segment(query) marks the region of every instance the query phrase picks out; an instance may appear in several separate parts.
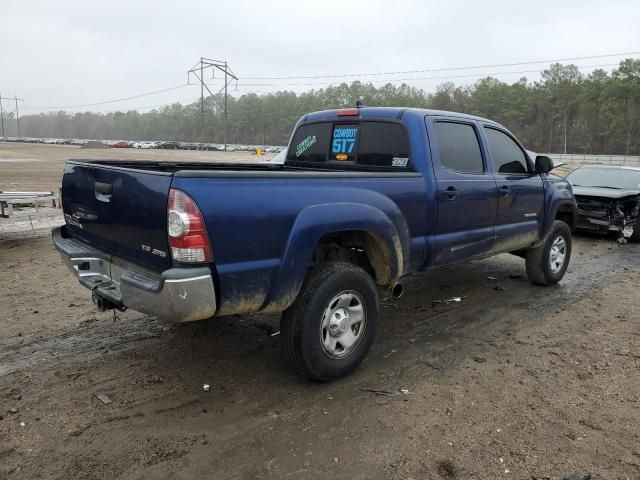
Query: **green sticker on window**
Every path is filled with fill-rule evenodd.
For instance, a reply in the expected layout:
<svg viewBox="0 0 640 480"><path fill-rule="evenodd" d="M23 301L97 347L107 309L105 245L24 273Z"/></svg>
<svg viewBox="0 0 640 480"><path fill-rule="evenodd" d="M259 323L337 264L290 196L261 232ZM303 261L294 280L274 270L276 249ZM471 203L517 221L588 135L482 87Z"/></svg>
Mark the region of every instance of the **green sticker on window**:
<svg viewBox="0 0 640 480"><path fill-rule="evenodd" d="M298 144L296 148L296 157L299 157L313 145L316 143L317 139L315 135L311 135L306 137L303 141Z"/></svg>

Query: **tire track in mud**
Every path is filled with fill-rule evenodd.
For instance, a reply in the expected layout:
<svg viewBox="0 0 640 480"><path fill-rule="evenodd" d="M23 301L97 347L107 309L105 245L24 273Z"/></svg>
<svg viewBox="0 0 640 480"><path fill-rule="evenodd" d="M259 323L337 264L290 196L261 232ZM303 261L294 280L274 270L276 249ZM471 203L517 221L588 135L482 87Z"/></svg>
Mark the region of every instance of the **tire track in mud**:
<svg viewBox="0 0 640 480"><path fill-rule="evenodd" d="M113 322L97 321L88 321L77 327L61 332L40 332L22 337L14 338L0 343L0 377L11 374L22 369L44 364L64 363L70 360L90 360L105 354L105 350L111 353L133 348L136 342L157 338L166 330L168 324L152 317L142 317L129 321L118 323L115 332Z"/></svg>
<svg viewBox="0 0 640 480"><path fill-rule="evenodd" d="M632 268L640 265L640 248L635 245L628 245L613 252L606 252L597 256L574 257L565 278L558 287L533 287L523 275L519 282L510 282L508 291L492 291L488 289L487 274L497 270L508 271L514 264L512 257L463 264L408 278L408 302L402 299L384 305L394 307L385 311L385 323L394 323L394 315L402 318L404 312L414 316L417 309L425 314L425 320L411 323L410 331L404 335L393 332L393 327L385 328L392 334L383 339L379 334L370 355L371 361L378 361L399 345L405 346L408 338L415 338L417 346L454 336L463 337L466 330L475 330L488 323L513 320L513 311L517 309L519 318L532 318L562 307L566 307L597 290L624 268ZM158 338L171 327L170 323L143 315L116 323L101 321L88 321L76 327L60 331L45 331L0 342L0 377L28 368L45 364L49 367L74 362L91 360L104 355L131 350L141 342ZM451 286L463 282L458 295L468 296L453 308L433 308L432 303L443 293L432 287L438 283ZM248 333L254 335L260 326L260 317L251 316L253 322L243 323ZM441 359L448 364L454 360Z"/></svg>

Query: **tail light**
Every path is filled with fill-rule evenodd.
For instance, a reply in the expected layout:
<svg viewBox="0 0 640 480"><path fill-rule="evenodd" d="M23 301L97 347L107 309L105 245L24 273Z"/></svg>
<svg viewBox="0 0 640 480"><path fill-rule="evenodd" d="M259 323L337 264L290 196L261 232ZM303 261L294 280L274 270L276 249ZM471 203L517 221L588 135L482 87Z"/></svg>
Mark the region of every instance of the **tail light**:
<svg viewBox="0 0 640 480"><path fill-rule="evenodd" d="M207 263L212 261L212 254L208 236L203 218L195 202L185 193L176 189L170 189L167 218L169 243L173 260L186 263Z"/></svg>

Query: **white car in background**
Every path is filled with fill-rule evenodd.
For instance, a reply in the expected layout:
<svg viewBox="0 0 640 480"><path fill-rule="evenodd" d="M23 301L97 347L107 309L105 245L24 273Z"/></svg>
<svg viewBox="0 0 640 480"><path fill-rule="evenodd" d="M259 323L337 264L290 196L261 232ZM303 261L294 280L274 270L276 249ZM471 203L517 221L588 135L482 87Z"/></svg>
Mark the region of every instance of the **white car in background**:
<svg viewBox="0 0 640 480"><path fill-rule="evenodd" d="M151 149L156 148L158 142L154 142L144 141L142 142L135 142L132 146L134 147L132 148L145 149Z"/></svg>

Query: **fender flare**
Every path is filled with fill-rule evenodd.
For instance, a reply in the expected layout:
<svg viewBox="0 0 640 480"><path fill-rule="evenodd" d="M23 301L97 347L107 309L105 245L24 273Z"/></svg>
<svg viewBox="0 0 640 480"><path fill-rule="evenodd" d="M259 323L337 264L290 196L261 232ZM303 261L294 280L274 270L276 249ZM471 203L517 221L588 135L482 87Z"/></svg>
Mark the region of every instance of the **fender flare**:
<svg viewBox="0 0 640 480"><path fill-rule="evenodd" d="M572 213L573 219L572 224L568 225L573 232L577 221L578 212L576 200L570 192L561 190L557 190L553 193L545 214L545 219L541 233L540 238L544 239L552 227L557 215L558 211L561 207L569 207ZM533 246L535 247L541 245L542 239Z"/></svg>
<svg viewBox="0 0 640 480"><path fill-rule="evenodd" d="M279 269L274 279L271 291L262 311L281 311L290 306L296 299L313 258L313 254L320 239L329 234L347 231L363 231L373 236L377 241L378 246L384 249L389 270L388 274L391 279L398 279L405 270L405 264L408 260L410 240L404 217L400 216L401 224L399 229L385 212L372 206L358 203L333 203L311 206L301 211L294 223L283 254Z"/></svg>

